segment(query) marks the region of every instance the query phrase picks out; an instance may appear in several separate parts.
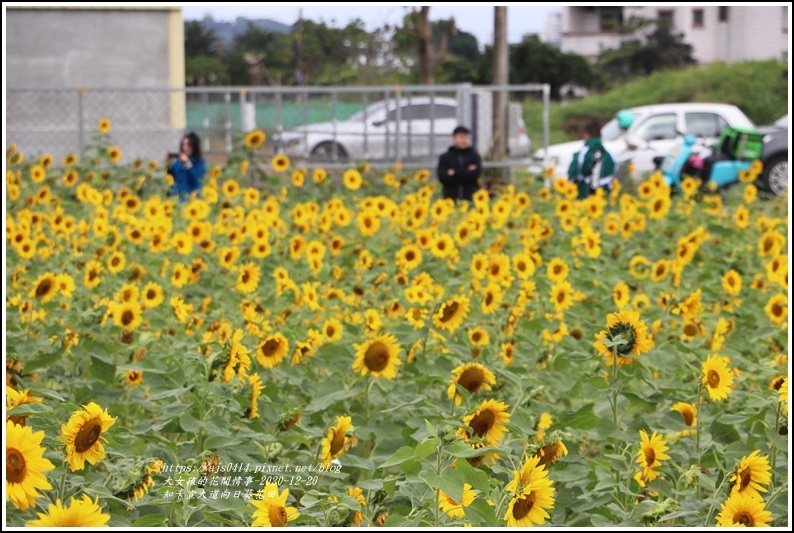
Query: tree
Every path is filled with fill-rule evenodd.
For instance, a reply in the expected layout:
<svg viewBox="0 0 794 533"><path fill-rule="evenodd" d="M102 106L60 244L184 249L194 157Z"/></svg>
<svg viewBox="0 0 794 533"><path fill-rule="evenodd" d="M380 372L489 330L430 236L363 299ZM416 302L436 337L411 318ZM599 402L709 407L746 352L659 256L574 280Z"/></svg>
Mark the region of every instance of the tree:
<svg viewBox="0 0 794 533"><path fill-rule="evenodd" d="M492 85L508 85L508 68L509 64L508 55L507 30L507 6L494 6L494 53ZM507 131L508 99L506 91L494 91L493 96L493 121L491 155L501 159L507 151Z"/></svg>
<svg viewBox="0 0 794 533"><path fill-rule="evenodd" d="M587 88L599 86L601 82L599 74L584 57L574 54L561 52L558 48L542 42L537 35L528 35L519 43L510 46L510 83L522 84L527 83L548 83L550 87L550 97L558 101L561 97L561 88L568 83ZM491 50L486 49L485 55L486 59L492 54Z"/></svg>
<svg viewBox="0 0 794 533"><path fill-rule="evenodd" d="M668 24L663 21L636 17L632 17L621 27L621 33L627 36L618 49L606 49L599 55L596 65L605 76L622 78L639 75L647 75L655 71L695 64L696 62L692 54L692 46L683 41L683 34L674 34Z"/></svg>
<svg viewBox="0 0 794 533"><path fill-rule="evenodd" d="M434 85L434 68L446 56L447 47L450 37L456 33L456 28L454 18L438 22L435 27L440 31L434 33L434 27L429 18L430 5L412 9L404 19L403 27L397 32L402 35L402 39L398 37L398 43L403 48L409 46L413 42L418 49L419 63L419 84ZM437 44L434 35L439 35Z"/></svg>
<svg viewBox="0 0 794 533"><path fill-rule="evenodd" d="M185 54L186 58L191 58L201 56L215 56L219 40L214 30L207 28L199 21L195 20L192 21L186 21L184 26L185 46Z"/></svg>

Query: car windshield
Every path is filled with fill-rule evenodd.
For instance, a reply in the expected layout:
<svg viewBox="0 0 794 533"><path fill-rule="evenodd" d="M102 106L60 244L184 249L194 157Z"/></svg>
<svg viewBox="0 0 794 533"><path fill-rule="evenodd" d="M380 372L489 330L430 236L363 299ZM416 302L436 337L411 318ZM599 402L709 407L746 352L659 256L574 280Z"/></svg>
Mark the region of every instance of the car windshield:
<svg viewBox="0 0 794 533"><path fill-rule="evenodd" d="M384 107L383 101L378 103L372 104L361 110L362 111L357 112L348 118L347 121L354 122L363 122L365 118L372 119L382 114Z"/></svg>

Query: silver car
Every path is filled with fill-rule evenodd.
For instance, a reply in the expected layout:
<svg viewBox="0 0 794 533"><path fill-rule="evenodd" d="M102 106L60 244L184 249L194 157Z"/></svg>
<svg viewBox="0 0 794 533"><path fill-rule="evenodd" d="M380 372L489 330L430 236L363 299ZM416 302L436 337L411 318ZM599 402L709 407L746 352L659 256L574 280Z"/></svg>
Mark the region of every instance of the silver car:
<svg viewBox="0 0 794 533"><path fill-rule="evenodd" d="M369 105L346 120L313 124L289 130L274 136L274 146L277 153L283 153L293 158L324 161L377 160L422 160L429 161L434 160L450 146L452 130L461 123L457 99L445 97L413 96L394 100L384 100ZM511 156L527 156L530 151L530 144L520 110L511 109L510 139L509 148ZM473 144L478 147L478 134L475 126L473 133Z"/></svg>

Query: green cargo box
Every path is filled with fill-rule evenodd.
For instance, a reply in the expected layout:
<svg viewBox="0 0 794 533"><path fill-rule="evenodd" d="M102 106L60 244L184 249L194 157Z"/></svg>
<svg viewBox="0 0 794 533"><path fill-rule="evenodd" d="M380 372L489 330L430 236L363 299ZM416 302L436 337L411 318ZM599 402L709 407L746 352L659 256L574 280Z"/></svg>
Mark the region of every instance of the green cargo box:
<svg viewBox="0 0 794 533"><path fill-rule="evenodd" d="M722 132L717 147L721 151L729 155L736 160L741 160L752 161L761 158L763 147L763 139L764 135L759 131L747 128L728 126Z"/></svg>

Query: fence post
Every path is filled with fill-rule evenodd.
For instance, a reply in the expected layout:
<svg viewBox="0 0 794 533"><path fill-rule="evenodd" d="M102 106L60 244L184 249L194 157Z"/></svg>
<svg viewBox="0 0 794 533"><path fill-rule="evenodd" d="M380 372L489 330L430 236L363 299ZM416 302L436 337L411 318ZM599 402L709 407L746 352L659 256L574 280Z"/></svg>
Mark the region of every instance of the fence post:
<svg viewBox="0 0 794 533"><path fill-rule="evenodd" d="M84 114L84 108L83 95L85 91L85 87L77 87L76 91L78 98L78 119L79 145L79 149L78 153L82 154L84 147L84 131L85 127L84 123L85 119Z"/></svg>
<svg viewBox="0 0 794 533"><path fill-rule="evenodd" d="M203 152L209 154L211 149L210 136L209 102L209 95L206 91L202 93L203 115L202 119L203 133L203 144L204 142Z"/></svg>
<svg viewBox="0 0 794 533"><path fill-rule="evenodd" d="M227 158L230 154L232 149L231 134L231 92L227 91L224 95L225 105L226 109L225 134L225 146Z"/></svg>
<svg viewBox="0 0 794 533"><path fill-rule="evenodd" d="M550 84L543 84L543 126L544 148L544 158L548 159L548 150L550 133L549 128L549 124L550 88ZM551 185L549 177L545 178L544 186L548 188Z"/></svg>

